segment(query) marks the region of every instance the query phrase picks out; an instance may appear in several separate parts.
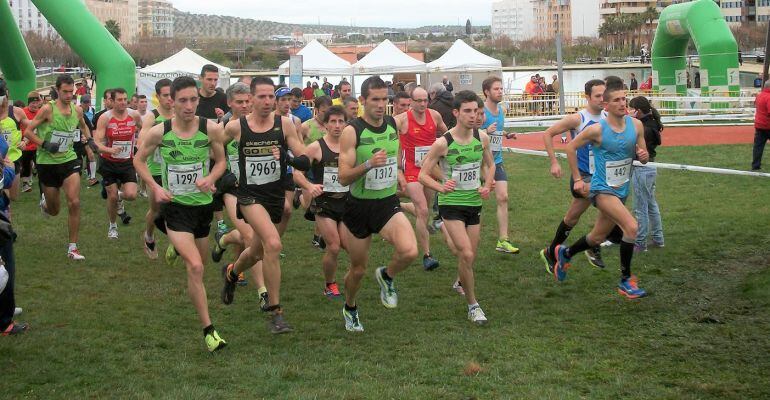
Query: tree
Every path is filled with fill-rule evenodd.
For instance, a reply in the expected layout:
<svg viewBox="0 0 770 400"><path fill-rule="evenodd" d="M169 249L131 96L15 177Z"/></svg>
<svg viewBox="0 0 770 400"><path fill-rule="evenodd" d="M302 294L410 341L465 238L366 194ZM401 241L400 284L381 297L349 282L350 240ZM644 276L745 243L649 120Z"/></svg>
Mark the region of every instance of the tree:
<svg viewBox="0 0 770 400"><path fill-rule="evenodd" d="M115 39L119 41L120 39L121 33L121 29L119 24L114 20L107 20L105 23L105 27L108 31Z"/></svg>
<svg viewBox="0 0 770 400"><path fill-rule="evenodd" d="M467 18L465 26L465 31L466 35L471 35L472 31L472 26L469 18L468 20Z"/></svg>

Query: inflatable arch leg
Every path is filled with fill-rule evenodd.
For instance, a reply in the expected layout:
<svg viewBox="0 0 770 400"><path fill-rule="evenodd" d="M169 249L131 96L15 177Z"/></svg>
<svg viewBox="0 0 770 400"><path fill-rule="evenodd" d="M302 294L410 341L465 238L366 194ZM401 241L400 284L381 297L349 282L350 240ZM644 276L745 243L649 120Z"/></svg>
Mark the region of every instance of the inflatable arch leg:
<svg viewBox="0 0 770 400"><path fill-rule="evenodd" d="M0 48L5 49L4 54L0 59L0 69L3 73L5 79L10 93L10 98L16 100L22 100L26 102L26 97L29 92L36 89L36 71L28 49L11 11L8 1L0 1L0 24L3 28L0 31Z"/></svg>

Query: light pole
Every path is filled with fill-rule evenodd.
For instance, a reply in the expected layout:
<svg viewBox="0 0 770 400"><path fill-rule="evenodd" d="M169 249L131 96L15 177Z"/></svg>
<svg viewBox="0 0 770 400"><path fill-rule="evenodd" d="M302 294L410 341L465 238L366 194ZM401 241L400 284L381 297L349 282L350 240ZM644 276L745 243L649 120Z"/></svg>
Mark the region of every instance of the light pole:
<svg viewBox="0 0 770 400"><path fill-rule="evenodd" d="M569 4L569 0L557 0L558 9L556 15L556 41L557 63L557 73L559 84L559 112L560 114L565 112L565 95L564 97L565 86L563 80L563 69L562 46L562 41L560 27L560 17L561 7L564 5Z"/></svg>

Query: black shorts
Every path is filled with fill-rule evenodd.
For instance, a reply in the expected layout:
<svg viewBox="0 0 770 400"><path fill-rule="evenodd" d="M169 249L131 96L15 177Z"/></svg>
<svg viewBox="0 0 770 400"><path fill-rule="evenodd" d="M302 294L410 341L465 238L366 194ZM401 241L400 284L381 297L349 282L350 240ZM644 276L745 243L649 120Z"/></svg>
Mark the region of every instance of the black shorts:
<svg viewBox="0 0 770 400"><path fill-rule="evenodd" d="M293 179L293 173L287 173L281 182L284 191L294 191L296 187L294 182Z"/></svg>
<svg viewBox="0 0 770 400"><path fill-rule="evenodd" d="M196 239L204 238L208 237L210 230L210 226L213 216L213 208L211 204L194 206L184 205L172 202L161 204L159 216L155 220L155 224L158 229L164 233L167 233L167 229L177 232L183 232L192 233Z"/></svg>
<svg viewBox="0 0 770 400"><path fill-rule="evenodd" d="M577 199L585 199L587 198L574 190L574 180L570 174L569 186L570 190L570 191L573 197ZM581 176L584 183L588 184L590 189L591 178L592 180L592 175L590 174L585 174L585 173L581 171Z"/></svg>
<svg viewBox="0 0 770 400"><path fill-rule="evenodd" d="M464 222L465 226L475 225L479 225L480 223L481 206L471 206L449 205L439 205L439 215L442 220L455 220Z"/></svg>
<svg viewBox="0 0 770 400"><path fill-rule="evenodd" d="M382 229L394 215L401 212L400 201L396 194L382 199L358 199L350 195L346 200L342 220L353 235L357 238L364 239L375 233L379 233Z"/></svg>
<svg viewBox="0 0 770 400"><path fill-rule="evenodd" d="M102 159L98 171L103 179L103 184L105 187L114 184L136 183L137 181L136 173L132 162L129 161L125 162L113 162L108 160Z"/></svg>
<svg viewBox="0 0 770 400"><path fill-rule="evenodd" d="M247 196L240 194L237 195L238 205L236 215L237 219L242 219L248 223L241 210L241 206L247 206L257 204L262 205L268 213L273 224L277 224L280 223L282 218L284 205L284 199L279 202L275 201L269 201L251 196Z"/></svg>
<svg viewBox="0 0 770 400"><path fill-rule="evenodd" d="M82 167L81 159L76 159L59 164L37 164L38 176L41 184L47 187L60 188L63 184L64 180L72 174L80 174Z"/></svg>
<svg viewBox="0 0 770 400"><path fill-rule="evenodd" d="M316 216L328 218L333 220L338 223L342 221L343 215L345 211L345 206L348 196L336 198L327 196L322 196L314 199L311 209Z"/></svg>

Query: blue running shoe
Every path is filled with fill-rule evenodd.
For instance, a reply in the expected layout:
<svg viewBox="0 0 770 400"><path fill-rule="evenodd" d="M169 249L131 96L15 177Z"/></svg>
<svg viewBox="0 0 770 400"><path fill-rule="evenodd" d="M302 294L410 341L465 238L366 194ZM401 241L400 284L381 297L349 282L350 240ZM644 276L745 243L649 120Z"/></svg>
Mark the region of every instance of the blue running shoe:
<svg viewBox="0 0 770 400"><path fill-rule="evenodd" d="M639 288L638 285L636 276L632 276L626 279L621 279L621 280L618 286L618 292L623 296L629 299L634 299L644 297L648 294L644 289Z"/></svg>
<svg viewBox="0 0 770 400"><path fill-rule="evenodd" d="M559 281L563 281L566 277L566 271L570 266L570 258L566 254L567 246L557 245L554 251L556 262L554 265L553 270L555 278Z"/></svg>
<svg viewBox="0 0 770 400"><path fill-rule="evenodd" d="M434 270L440 266L439 261L434 258L429 254L425 254L423 258L423 267L425 271L430 271Z"/></svg>

